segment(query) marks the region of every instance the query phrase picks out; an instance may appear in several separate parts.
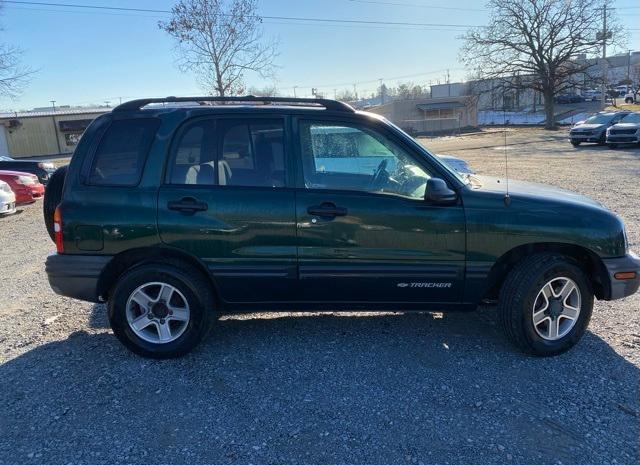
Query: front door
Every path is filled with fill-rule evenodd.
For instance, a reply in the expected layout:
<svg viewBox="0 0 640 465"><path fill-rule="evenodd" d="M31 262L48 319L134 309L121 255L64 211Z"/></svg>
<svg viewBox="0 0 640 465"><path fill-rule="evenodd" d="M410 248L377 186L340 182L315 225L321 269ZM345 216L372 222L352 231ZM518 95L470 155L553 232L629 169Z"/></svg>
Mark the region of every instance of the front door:
<svg viewBox="0 0 640 465"><path fill-rule="evenodd" d="M248 118L199 119L188 123L178 132L171 149L165 183L158 192L158 223L162 241L170 246L179 248L203 261L213 276L221 296L225 301L237 303L252 303L288 300L296 283L295 198L294 188L290 188L284 140L284 118Z"/></svg>
<svg viewBox="0 0 640 465"><path fill-rule="evenodd" d="M424 200L427 178L437 175L423 157L414 153L378 122L370 126L357 123L299 119L297 126L301 170L296 200L298 239L298 251L301 300L320 302L384 303L389 302L428 303L456 303L462 300L465 251L465 225L463 208L460 203L446 206L430 204Z"/></svg>

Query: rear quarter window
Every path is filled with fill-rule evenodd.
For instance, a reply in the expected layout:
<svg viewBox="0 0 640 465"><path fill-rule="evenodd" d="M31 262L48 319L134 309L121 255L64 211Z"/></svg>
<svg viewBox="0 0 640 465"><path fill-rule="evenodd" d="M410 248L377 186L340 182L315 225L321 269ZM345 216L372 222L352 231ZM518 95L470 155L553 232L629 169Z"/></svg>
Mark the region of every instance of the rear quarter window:
<svg viewBox="0 0 640 465"><path fill-rule="evenodd" d="M150 146L155 136L159 123L158 119L132 119L114 121L103 135L94 155L88 179L88 185L134 186L139 183Z"/></svg>

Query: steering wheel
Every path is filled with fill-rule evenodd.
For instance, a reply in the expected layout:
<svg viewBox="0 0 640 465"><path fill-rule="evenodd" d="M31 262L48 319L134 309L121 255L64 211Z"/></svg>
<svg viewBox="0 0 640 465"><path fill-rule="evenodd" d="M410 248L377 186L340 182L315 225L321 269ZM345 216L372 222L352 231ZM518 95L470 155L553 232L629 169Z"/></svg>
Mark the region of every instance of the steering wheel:
<svg viewBox="0 0 640 465"><path fill-rule="evenodd" d="M386 168L388 165L388 159L383 159L380 163L376 169L370 182L370 187L373 188L378 186L382 180L382 179L386 172Z"/></svg>

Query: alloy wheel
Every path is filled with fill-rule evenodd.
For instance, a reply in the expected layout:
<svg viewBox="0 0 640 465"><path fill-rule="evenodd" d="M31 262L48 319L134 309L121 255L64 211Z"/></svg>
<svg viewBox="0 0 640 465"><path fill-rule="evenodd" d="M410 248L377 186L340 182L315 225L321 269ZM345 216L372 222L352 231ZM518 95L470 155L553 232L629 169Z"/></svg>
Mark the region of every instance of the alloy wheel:
<svg viewBox="0 0 640 465"><path fill-rule="evenodd" d="M581 293L576 283L568 277L559 277L551 280L542 287L535 299L532 312L534 329L539 336L546 340L555 341L567 335L575 325L579 317L581 305Z"/></svg>
<svg viewBox="0 0 640 465"><path fill-rule="evenodd" d="M148 342L158 344L164 344L172 342L179 338L187 328L190 318L190 309L186 298L178 289L169 284L161 282L150 282L140 286L132 292L127 301L126 308L126 316L129 327L140 338Z"/></svg>

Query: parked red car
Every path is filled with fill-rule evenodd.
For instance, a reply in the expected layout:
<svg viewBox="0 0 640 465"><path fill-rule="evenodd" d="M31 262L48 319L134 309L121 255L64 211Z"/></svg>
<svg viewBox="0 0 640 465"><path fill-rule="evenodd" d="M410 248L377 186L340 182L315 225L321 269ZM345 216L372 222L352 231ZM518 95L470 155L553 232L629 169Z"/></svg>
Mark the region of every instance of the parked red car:
<svg viewBox="0 0 640 465"><path fill-rule="evenodd" d="M1 180L9 184L16 196L16 204L34 203L38 199L43 197L44 193L44 186L39 182L37 177L33 174L15 171L6 171L2 170L0 173L0 180Z"/></svg>

